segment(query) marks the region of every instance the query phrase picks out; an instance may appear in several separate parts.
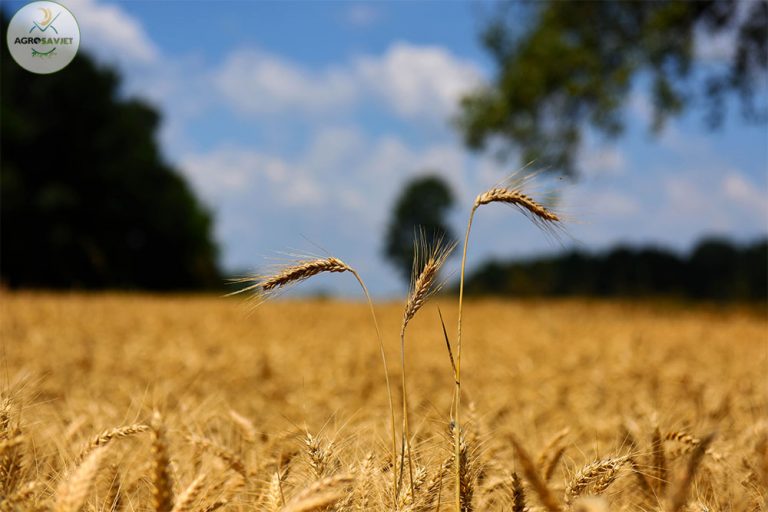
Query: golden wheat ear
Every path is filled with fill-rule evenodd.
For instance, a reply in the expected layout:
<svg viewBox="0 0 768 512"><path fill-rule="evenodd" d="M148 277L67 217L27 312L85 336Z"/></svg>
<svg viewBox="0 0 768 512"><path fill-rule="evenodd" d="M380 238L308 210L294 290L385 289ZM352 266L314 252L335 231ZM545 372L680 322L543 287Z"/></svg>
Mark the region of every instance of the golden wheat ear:
<svg viewBox="0 0 768 512"><path fill-rule="evenodd" d="M333 273L352 272L351 268L340 260L334 257L325 257L327 258L304 259L279 268L267 275L253 275L230 279L230 284L248 284L243 288L225 296L230 296L252 291L258 297L265 299L270 295L280 290L319 274L328 272Z"/></svg>
<svg viewBox="0 0 768 512"><path fill-rule="evenodd" d="M423 230L419 230L414 241L414 256L411 281L401 326L400 338L401 344L400 348L403 403L403 436L401 450L401 466L404 465L406 450L408 455L410 490L411 496L415 496L413 468L408 417L405 354L405 333L408 324L429 298L440 289L442 284L438 279L439 271L456 245L456 243L446 243L441 235L430 241ZM399 494L400 483L397 483L395 495ZM401 481L403 476L401 467Z"/></svg>
<svg viewBox="0 0 768 512"><path fill-rule="evenodd" d="M251 301L252 307L256 307L276 293L290 286L322 273L340 273L349 272L354 276L361 288L366 298L375 328L384 369L390 412L390 422L392 449L393 479L393 489L397 487L397 479L396 458L397 454L395 424L395 416L388 367L382 338L375 312L372 299L365 284L360 275L356 270L337 258L329 256L322 258L310 258L300 259L294 263L279 267L272 274L247 276L230 280L231 284L245 284L245 287L226 296L230 296L247 292L253 292Z"/></svg>
<svg viewBox="0 0 768 512"><path fill-rule="evenodd" d="M498 185L478 195L473 203L468 220L464 239L460 272L456 346L454 408L455 422L458 426L454 434L455 477L456 482L455 497L455 509L461 510L460 467L458 462L460 457L461 409L461 366L462 344L462 318L465 275L468 243L474 216L477 210L481 206L493 203L501 203L515 207L546 234L559 241L567 233L562 226L565 217L554 209L555 197L553 193L546 194L540 199L534 198L529 191L540 172L528 172L524 170L514 174Z"/></svg>
<svg viewBox="0 0 768 512"><path fill-rule="evenodd" d="M500 203L516 208L549 237L559 242L568 233L565 229L564 224L573 220L570 216L563 212L558 205L559 195L551 190L540 190L541 186L536 182L540 172L534 172L521 177L517 174L512 175L501 183L478 195L473 205L473 211L481 206L493 203Z"/></svg>
<svg viewBox="0 0 768 512"><path fill-rule="evenodd" d="M428 299L440 290L443 284L438 279L439 271L456 246L456 242L447 243L441 235L431 242L423 231L419 231L414 243L414 259L410 287L403 318L401 331L405 331L407 325Z"/></svg>

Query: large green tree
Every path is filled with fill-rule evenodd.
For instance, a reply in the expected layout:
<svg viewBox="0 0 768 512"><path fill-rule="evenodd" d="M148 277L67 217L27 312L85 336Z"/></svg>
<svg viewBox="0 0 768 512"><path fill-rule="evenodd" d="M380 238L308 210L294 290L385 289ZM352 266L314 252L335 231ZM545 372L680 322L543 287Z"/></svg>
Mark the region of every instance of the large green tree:
<svg viewBox="0 0 768 512"><path fill-rule="evenodd" d="M113 287L167 289L206 286L217 282L216 248L211 235L211 218L179 173L164 162L155 139L160 116L142 101L120 97L118 76L112 71L97 66L82 50L67 68L49 75L35 75L20 68L7 54L3 54L0 96L2 112L0 187L0 221L2 237L0 267L3 282L11 286L60 287ZM3 15L2 34L7 32L7 20Z"/></svg>
<svg viewBox="0 0 768 512"><path fill-rule="evenodd" d="M410 281L414 255L414 238L420 230L426 238L427 243L431 243L440 238L449 243L455 239L447 222L446 215L454 203L453 193L445 181L437 175L428 175L412 179L406 184L395 202L386 234L384 254L406 282Z"/></svg>
<svg viewBox="0 0 768 512"><path fill-rule="evenodd" d="M640 1L571 1L550 0L537 2L510 2L487 24L481 39L495 62L496 73L493 82L465 97L457 123L470 147L481 150L489 141L500 142L503 155L517 148L524 163L535 159L539 165L570 174L577 172L576 157L584 128L590 127L608 136L619 135L624 127L622 111L638 78L648 85L654 112L652 127L657 132L668 117L679 114L690 105L702 106L709 124L714 128L721 123L728 96L738 96L745 119L764 121L767 113L755 105L755 94L758 90L764 98L768 65L768 3L763 0L751 2L732 0L686 1L674 0ZM694 50L695 37L709 38L718 34L733 41L733 51L728 63L698 62Z"/></svg>

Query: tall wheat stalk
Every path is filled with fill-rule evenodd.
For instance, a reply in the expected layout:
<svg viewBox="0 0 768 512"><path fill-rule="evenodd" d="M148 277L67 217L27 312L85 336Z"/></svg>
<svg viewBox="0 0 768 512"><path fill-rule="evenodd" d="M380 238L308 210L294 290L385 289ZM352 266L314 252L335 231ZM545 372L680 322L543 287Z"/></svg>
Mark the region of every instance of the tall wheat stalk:
<svg viewBox="0 0 768 512"><path fill-rule="evenodd" d="M460 420L461 386L462 318L465 272L468 243L473 220L475 213L480 206L496 202L503 203L516 207L533 222L539 227L546 229L559 223L562 219L549 208L538 202L523 192L522 187L530 178L511 180L508 186L501 186L492 188L476 197L469 215L463 246L460 279L455 368L454 417L455 424L454 437L455 477L456 482L455 493L455 503L457 512L461 510L461 469L460 465L461 443L461 425Z"/></svg>
<svg viewBox="0 0 768 512"><path fill-rule="evenodd" d="M248 283L248 286L228 295L233 295L250 291L255 292L257 304L266 299L275 292L319 274L328 272L335 273L349 272L353 275L361 287L368 304L371 316L374 324L383 365L390 412L390 420L393 478L393 491L397 489L398 482L397 467L397 450L394 405L388 368L383 341L371 296L363 280L356 270L339 259L332 257L302 260L281 268L270 275L263 275L249 276L233 280L234 283ZM393 492L395 507L397 506L397 493Z"/></svg>
<svg viewBox="0 0 768 512"><path fill-rule="evenodd" d="M405 352L405 336L407 325L428 299L432 295L440 288L437 278L440 269L456 245L455 243L446 244L441 235L430 242L423 231L419 231L414 242L414 256L411 281L401 326L400 337L401 374L402 378L403 436L401 451L401 464L407 451L408 456L410 489L411 495L415 498L414 487L413 460L411 449L408 415ZM401 468L401 481L404 468ZM396 494L400 493L398 488Z"/></svg>

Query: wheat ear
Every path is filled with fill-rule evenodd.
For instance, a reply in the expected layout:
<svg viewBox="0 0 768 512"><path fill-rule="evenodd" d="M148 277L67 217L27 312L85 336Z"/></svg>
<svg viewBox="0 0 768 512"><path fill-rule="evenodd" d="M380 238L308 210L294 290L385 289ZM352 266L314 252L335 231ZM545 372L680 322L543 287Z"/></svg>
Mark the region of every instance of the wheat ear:
<svg viewBox="0 0 768 512"><path fill-rule="evenodd" d="M517 473L512 472L512 512L523 512L526 510L525 497L525 492L521 481Z"/></svg>
<svg viewBox="0 0 768 512"><path fill-rule="evenodd" d="M232 470L241 475L246 482L249 478L249 473L242 459L235 453L231 450L221 445L203 437L195 436L188 436L188 440L193 444L213 454L225 462Z"/></svg>
<svg viewBox="0 0 768 512"><path fill-rule="evenodd" d="M627 458L627 463L629 464L644 495L649 496L653 496L653 490L646 476L642 471L637 461L636 456L638 449L638 444L634 436L626 426L622 426L621 430L625 441L627 442L631 451Z"/></svg>
<svg viewBox="0 0 768 512"><path fill-rule="evenodd" d="M661 434L657 426L653 431L651 447L653 463L654 483L654 490L657 496L661 496L665 493L667 482L667 467L663 441Z"/></svg>
<svg viewBox="0 0 768 512"><path fill-rule="evenodd" d="M671 497L669 509L672 512L678 512L683 509L687 501L689 490L698 467L709 445L714 438L714 432L699 441L693 450L681 479Z"/></svg>
<svg viewBox="0 0 768 512"><path fill-rule="evenodd" d="M270 275L262 276L248 276L234 279L232 283L250 283L249 285L227 295L234 295L246 292L252 291L263 296L277 290L302 281L319 274L328 272L339 273L350 271L349 267L339 259L332 257L302 260L282 268Z"/></svg>
<svg viewBox="0 0 768 512"><path fill-rule="evenodd" d="M460 415L461 393L461 379L462 319L465 271L469 237L475 213L480 206L496 202L510 204L516 206L531 220L539 227L553 226L561 222L561 218L551 210L522 192L521 187L525 180L521 180L520 184L507 187L495 187L477 196L470 212L464 239L460 272L459 301L457 327L455 385L454 396L455 408L455 421L458 427L455 432L454 439L455 468L456 478L455 501L456 510L460 510L461 505L460 472L459 462L460 458Z"/></svg>
<svg viewBox="0 0 768 512"><path fill-rule="evenodd" d="M78 465L67 479L63 481L59 486L56 495L56 500L54 508L54 512L76 512L80 510L85 501L97 475L102 460L106 453L106 447L101 447L92 451L89 456Z"/></svg>
<svg viewBox="0 0 768 512"><path fill-rule="evenodd" d="M234 283L250 283L248 286L229 295L252 291L256 293L256 297L266 298L271 293L290 284L297 283L315 275L326 272L338 273L349 272L354 276L361 288L366 298L375 329L383 365L390 415L391 442L393 474L393 489L397 489L397 452L394 405L388 367L382 338L372 299L363 280L357 271L336 257L328 257L319 259L303 260L283 268L271 275L265 276L253 276L235 279ZM396 492L393 492L393 505L397 507L397 499Z"/></svg>
<svg viewBox="0 0 768 512"><path fill-rule="evenodd" d="M196 477L178 497L171 512L189 512L193 509L193 505L200 495L205 485L206 475L203 472Z"/></svg>
<svg viewBox="0 0 768 512"><path fill-rule="evenodd" d="M138 423L130 425L105 430L91 440L80 452L79 459L82 460L93 450L108 443L113 439L130 437L150 430L150 426L145 424Z"/></svg>
<svg viewBox="0 0 768 512"><path fill-rule="evenodd" d="M569 428L565 428L553 436L541 451L537 460L537 467L541 468L541 472L546 482L550 482L558 463L562 457L565 451L565 447L561 443L563 439L567 436L570 430Z"/></svg>
<svg viewBox="0 0 768 512"><path fill-rule="evenodd" d="M414 241L414 257L410 287L404 311L400 334L400 346L403 405L403 438L401 452L401 462L404 457L406 449L408 453L409 476L411 495L414 495L414 479L408 416L405 353L405 335L408 324L431 296L439 290L438 275L441 268L454 248L456 243L445 244L441 235L430 243L424 231L420 230ZM399 494L399 487L395 494Z"/></svg>
<svg viewBox="0 0 768 512"><path fill-rule="evenodd" d="M550 512L561 512L562 509L547 485L542 479L537 470L533 461L530 456L520 443L514 437L510 437L511 441L518 456L523 472L531 484L539 499L546 509Z"/></svg>
<svg viewBox="0 0 768 512"><path fill-rule="evenodd" d="M165 438L165 431L159 414L155 413L151 424L152 442L152 460L151 475L153 486L152 490L153 496L153 505L155 512L172 512L174 498L172 477L170 471L170 462L168 452L167 442Z"/></svg>
<svg viewBox="0 0 768 512"><path fill-rule="evenodd" d="M319 480L312 484L301 492L283 508L283 512L309 512L323 510L327 509L331 505L343 498L342 488L350 485L353 481L352 477L348 475L337 475Z"/></svg>
<svg viewBox="0 0 768 512"><path fill-rule="evenodd" d="M232 421L238 428L244 440L249 443L255 443L257 438L257 432L255 427L251 420L232 409L229 410L229 415Z"/></svg>
<svg viewBox="0 0 768 512"><path fill-rule="evenodd" d="M625 456L620 457L612 457L590 463L580 469L566 487L565 492L565 500L568 505L576 498L579 497L588 486L593 485L595 489L595 494L600 494L615 481L618 475L618 471L629 458Z"/></svg>
<svg viewBox="0 0 768 512"><path fill-rule="evenodd" d="M115 464L110 464L106 479L108 485L106 495L102 502L103 504L103 510L110 512L117 512L122 509L121 482L119 467Z"/></svg>

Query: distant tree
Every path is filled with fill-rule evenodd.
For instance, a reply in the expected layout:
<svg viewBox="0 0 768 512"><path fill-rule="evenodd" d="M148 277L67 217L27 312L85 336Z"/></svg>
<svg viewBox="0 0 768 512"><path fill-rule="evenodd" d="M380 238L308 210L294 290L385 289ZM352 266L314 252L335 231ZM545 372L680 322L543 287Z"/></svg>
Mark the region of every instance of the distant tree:
<svg viewBox="0 0 768 512"><path fill-rule="evenodd" d="M759 0L751 3L734 0L683 1L677 0L638 1L550 1L508 2L500 14L487 25L482 34L483 43L495 62L496 75L492 83L464 97L457 122L470 148L482 149L488 141L501 142L502 154L513 148L520 149L523 163L536 159L539 165L570 174L577 173L575 161L584 128L589 126L608 136L617 136L623 130L622 108L627 102L632 84L640 76L647 77L654 111L652 129L658 133L668 117L678 115L691 105L703 106L710 126L715 127L722 123L726 96L733 94L741 99L744 117L752 121L766 121L766 111L754 105L755 91L764 96L768 66L768 2ZM728 63L696 63L693 40L697 36L730 35L735 43ZM749 10L742 16L736 16L740 8Z"/></svg>
<svg viewBox="0 0 768 512"><path fill-rule="evenodd" d="M217 283L216 248L211 236L212 219L177 171L164 162L155 139L159 121L158 113L140 101L119 96L119 79L113 71L98 67L82 50L68 67L52 75L35 75L19 67L6 53L1 60L0 103L2 112L0 146L0 222L2 237L0 248L0 279L10 286L57 287L118 287L164 289L198 287ZM2 34L7 33L7 18L2 15Z"/></svg>
<svg viewBox="0 0 768 512"><path fill-rule="evenodd" d="M384 254L406 282L410 281L414 252L413 248L414 236L421 228L430 242L440 237L449 242L456 239L447 224L446 215L454 203L453 195L448 185L437 174L414 179L406 185L395 203L386 234Z"/></svg>
<svg viewBox="0 0 768 512"><path fill-rule="evenodd" d="M681 256L659 247L634 248L621 245L602 253L592 254L576 251L557 256L535 258L521 261L489 261L479 267L466 280L466 293L520 296L680 297L721 301L768 300L768 238L743 246L738 246L725 239L707 238L700 241L688 255Z"/></svg>

